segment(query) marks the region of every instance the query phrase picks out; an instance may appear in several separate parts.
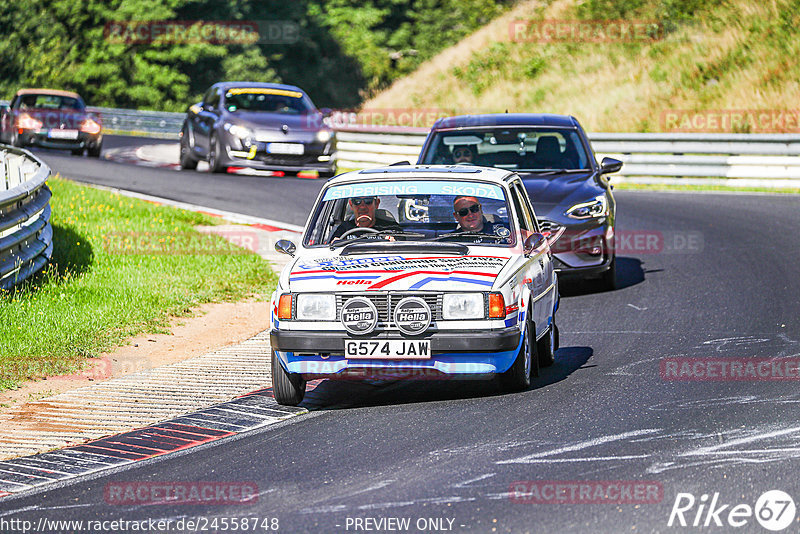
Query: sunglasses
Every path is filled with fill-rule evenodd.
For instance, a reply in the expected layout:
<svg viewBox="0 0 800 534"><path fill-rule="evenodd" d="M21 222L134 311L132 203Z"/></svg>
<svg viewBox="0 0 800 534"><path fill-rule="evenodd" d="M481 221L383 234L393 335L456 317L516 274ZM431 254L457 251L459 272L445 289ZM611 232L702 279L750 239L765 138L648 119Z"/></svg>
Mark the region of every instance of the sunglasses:
<svg viewBox="0 0 800 534"><path fill-rule="evenodd" d="M454 157L458 157L456 158L467 156L472 156L472 152L470 150L466 149L456 149L453 153Z"/></svg>
<svg viewBox="0 0 800 534"><path fill-rule="evenodd" d="M372 198L354 198L350 200L354 206L359 206L363 203L367 206L369 206L373 204L374 199Z"/></svg>
<svg viewBox="0 0 800 534"><path fill-rule="evenodd" d="M473 205L467 208L463 208L456 211L456 214L461 217L465 217L468 213L478 213L481 209L481 205L479 204L473 204Z"/></svg>

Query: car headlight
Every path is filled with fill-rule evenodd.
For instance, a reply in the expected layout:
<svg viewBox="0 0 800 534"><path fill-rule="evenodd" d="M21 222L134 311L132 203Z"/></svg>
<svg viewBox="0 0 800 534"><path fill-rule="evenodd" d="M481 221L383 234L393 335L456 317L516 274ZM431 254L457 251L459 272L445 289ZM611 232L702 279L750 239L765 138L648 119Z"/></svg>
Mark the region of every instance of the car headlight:
<svg viewBox="0 0 800 534"><path fill-rule="evenodd" d="M326 143L333 137L333 133L329 130L319 130L316 135L316 140L321 143Z"/></svg>
<svg viewBox="0 0 800 534"><path fill-rule="evenodd" d="M252 136L253 132L249 129L245 127L235 124L225 123L224 128L228 131L233 135L243 140Z"/></svg>
<svg viewBox="0 0 800 534"><path fill-rule="evenodd" d="M87 118L81 123L80 127L80 131L86 133L93 135L99 134L101 130L100 124L95 121L91 118Z"/></svg>
<svg viewBox="0 0 800 534"><path fill-rule="evenodd" d="M484 318L484 296L480 293L447 293L443 295L442 312L442 318L445 320L468 319L480 319Z"/></svg>
<svg viewBox="0 0 800 534"><path fill-rule="evenodd" d="M24 113L19 116L17 121L19 129L27 129L36 130L41 129L43 125L42 121L32 117L26 113Z"/></svg>
<svg viewBox="0 0 800 534"><path fill-rule="evenodd" d="M601 195L590 201L577 204L569 208L564 214L575 219L584 219L604 217L608 215L608 201L605 195Z"/></svg>
<svg viewBox="0 0 800 534"><path fill-rule="evenodd" d="M335 320L336 311L335 306L335 296L331 294L297 294L296 311L296 316L297 320L307 320L330 321Z"/></svg>

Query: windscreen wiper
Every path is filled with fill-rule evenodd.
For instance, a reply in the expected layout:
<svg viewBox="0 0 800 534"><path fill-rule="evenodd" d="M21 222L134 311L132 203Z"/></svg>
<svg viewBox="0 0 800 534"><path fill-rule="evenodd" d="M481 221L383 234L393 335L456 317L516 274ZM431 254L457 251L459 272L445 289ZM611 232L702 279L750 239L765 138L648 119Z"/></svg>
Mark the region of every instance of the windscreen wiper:
<svg viewBox="0 0 800 534"><path fill-rule="evenodd" d="M448 239L461 238L465 238L469 239L476 238L492 238L498 240L506 240L510 236L502 236L495 234L491 234L479 232L469 232L465 231L455 233L440 235L430 240L433 241L440 241Z"/></svg>
<svg viewBox="0 0 800 534"><path fill-rule="evenodd" d="M411 232L398 229L388 229L380 231L365 233L365 235L352 239L338 239L330 244L330 249L332 250L338 247L356 243L368 242L374 240L375 237L395 236L408 237L425 237L426 234L415 232Z"/></svg>
<svg viewBox="0 0 800 534"><path fill-rule="evenodd" d="M541 171L533 170L519 170L518 168L518 172L528 173L542 175L565 174L584 173L592 171L589 169L553 169Z"/></svg>

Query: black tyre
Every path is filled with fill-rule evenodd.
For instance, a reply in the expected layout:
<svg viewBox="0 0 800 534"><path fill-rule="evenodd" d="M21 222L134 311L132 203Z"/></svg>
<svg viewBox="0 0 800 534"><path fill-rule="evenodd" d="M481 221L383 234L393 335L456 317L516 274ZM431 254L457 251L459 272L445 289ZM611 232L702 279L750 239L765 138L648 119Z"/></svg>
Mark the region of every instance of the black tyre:
<svg viewBox="0 0 800 534"><path fill-rule="evenodd" d="M545 334L537 343L537 350L539 366L541 368L551 366L555 361L555 352L557 348L556 342L557 332L557 327L554 321Z"/></svg>
<svg viewBox="0 0 800 534"><path fill-rule="evenodd" d="M103 145L99 144L95 146L88 149L87 150L87 154L89 157L98 158L100 157L102 149L102 146Z"/></svg>
<svg viewBox="0 0 800 534"><path fill-rule="evenodd" d="M181 169L190 170L196 169L198 164L198 159L195 157L189 144L188 133L185 129L180 141L180 152L179 161Z"/></svg>
<svg viewBox="0 0 800 534"><path fill-rule="evenodd" d="M12 129L10 139L10 145L14 146L15 147L21 147L22 143L18 133L16 129Z"/></svg>
<svg viewBox="0 0 800 534"><path fill-rule="evenodd" d="M214 173L220 173L225 171L228 169L222 166L220 162L221 147L216 135L212 134L209 145L208 161L209 165L209 172Z"/></svg>
<svg viewBox="0 0 800 534"><path fill-rule="evenodd" d="M614 256L611 261L610 268L604 272L599 281L598 284L599 289L606 291L611 291L617 289L616 270L616 257Z"/></svg>
<svg viewBox="0 0 800 534"><path fill-rule="evenodd" d="M521 391L530 387L532 377L539 377L539 372L538 357L536 353L535 329L529 316L526 321L521 345L515 360L511 367L499 376L500 383L504 390L512 392Z"/></svg>
<svg viewBox="0 0 800 534"><path fill-rule="evenodd" d="M271 357L272 383L275 400L281 405L294 406L298 405L303 400L306 388L306 382L299 374L287 373L281 365L274 350L272 350Z"/></svg>
<svg viewBox="0 0 800 534"><path fill-rule="evenodd" d="M82 148L78 148L80 149L72 149L71 152L73 156L82 156L84 152L84 149Z"/></svg>

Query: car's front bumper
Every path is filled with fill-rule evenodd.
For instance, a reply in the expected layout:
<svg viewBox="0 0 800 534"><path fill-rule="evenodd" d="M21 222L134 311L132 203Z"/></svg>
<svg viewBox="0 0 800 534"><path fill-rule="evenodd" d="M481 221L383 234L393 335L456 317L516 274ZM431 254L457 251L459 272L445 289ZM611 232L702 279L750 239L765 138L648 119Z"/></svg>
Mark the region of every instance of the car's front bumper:
<svg viewBox="0 0 800 534"><path fill-rule="evenodd" d="M49 130L24 130L19 135L19 141L22 146L32 146L45 148L71 150L93 148L99 146L102 142L102 133L98 134L91 134L84 132L79 132L76 139L60 139L50 137Z"/></svg>
<svg viewBox="0 0 800 534"><path fill-rule="evenodd" d="M552 248L555 261L553 265L562 278L586 278L596 276L608 270L615 255L615 233L613 225L609 221L607 217L600 221L589 221L577 224L564 225L565 231ZM553 226L553 230L559 228L560 226Z"/></svg>
<svg viewBox="0 0 800 534"><path fill-rule="evenodd" d="M411 337L402 336L395 332L383 332L362 336L348 336L345 332L295 331L272 330L270 334L271 343L283 366L288 372L301 374L308 377L347 375L349 371L386 376L388 372L432 372L436 375L479 375L500 373L509 369L519 351L520 333L518 326L499 330L472 332L449 331ZM347 339L372 340L399 339L418 340L429 340L431 344L431 359L392 360L380 359L345 359L344 354L344 344Z"/></svg>
<svg viewBox="0 0 800 534"><path fill-rule="evenodd" d="M316 146L311 144L305 145L304 154L297 155L285 154L271 154L266 151L266 142L256 142L248 147L244 146L239 149L229 144L226 148L227 163L231 166L250 168L258 170L275 170L293 172L309 170L331 173L335 172L337 168L337 157L335 146L325 145Z"/></svg>

